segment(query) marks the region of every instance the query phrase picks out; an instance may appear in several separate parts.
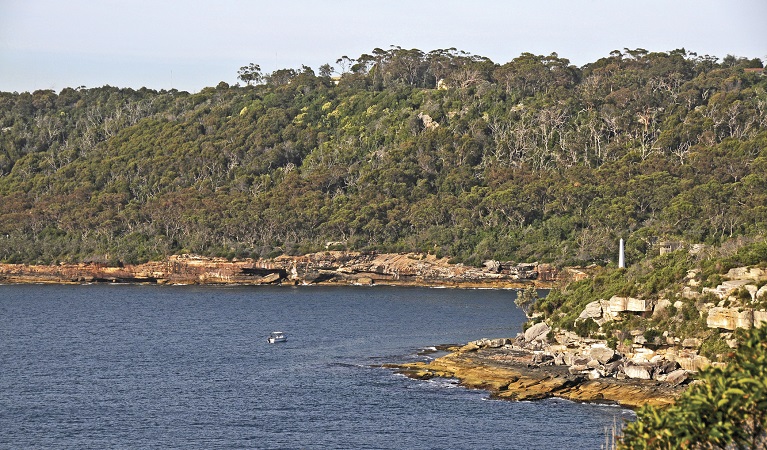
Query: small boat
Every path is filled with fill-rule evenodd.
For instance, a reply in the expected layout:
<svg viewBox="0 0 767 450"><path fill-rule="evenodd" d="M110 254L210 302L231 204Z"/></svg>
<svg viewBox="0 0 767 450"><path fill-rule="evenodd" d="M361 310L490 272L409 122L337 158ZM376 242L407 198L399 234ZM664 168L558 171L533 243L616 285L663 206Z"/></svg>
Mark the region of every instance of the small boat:
<svg viewBox="0 0 767 450"><path fill-rule="evenodd" d="M287 342L287 338L283 332L279 331L276 331L271 333L271 335L267 338L268 342L272 344L275 343Z"/></svg>

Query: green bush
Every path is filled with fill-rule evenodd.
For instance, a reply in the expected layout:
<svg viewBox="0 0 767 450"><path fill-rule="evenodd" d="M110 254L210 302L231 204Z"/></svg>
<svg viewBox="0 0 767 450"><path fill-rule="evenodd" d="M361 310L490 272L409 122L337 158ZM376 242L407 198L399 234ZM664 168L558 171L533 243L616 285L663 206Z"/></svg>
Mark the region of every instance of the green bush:
<svg viewBox="0 0 767 450"><path fill-rule="evenodd" d="M646 406L637 412L637 420L625 427L618 448L627 449L756 449L767 447L767 326L738 333L740 344L737 350L730 356L726 367L712 367L700 373L700 382L693 385L672 405L666 408Z"/></svg>
<svg viewBox="0 0 767 450"><path fill-rule="evenodd" d="M712 360L719 360L722 356L731 352L730 348L718 332L714 332L713 334L704 340L699 350L700 354Z"/></svg>
<svg viewBox="0 0 767 450"><path fill-rule="evenodd" d="M588 318L584 320L579 320L574 323L574 329L575 333L582 337L589 337L599 329L599 325L591 318Z"/></svg>
<svg viewBox="0 0 767 450"><path fill-rule="evenodd" d="M651 344L655 343L656 338L658 338L662 336L663 332L657 329L652 328L646 330L643 335L647 342Z"/></svg>

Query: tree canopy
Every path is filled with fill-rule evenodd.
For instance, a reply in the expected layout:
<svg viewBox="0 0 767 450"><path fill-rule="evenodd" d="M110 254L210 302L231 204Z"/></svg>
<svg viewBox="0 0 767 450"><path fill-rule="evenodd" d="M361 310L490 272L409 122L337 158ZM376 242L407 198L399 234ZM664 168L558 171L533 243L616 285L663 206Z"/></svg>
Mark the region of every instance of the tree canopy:
<svg viewBox="0 0 767 450"><path fill-rule="evenodd" d="M488 259L553 262L558 264L605 263L615 258L618 237L627 237L627 260L641 259L662 238L716 244L734 237L764 234L767 223L767 77L751 69L762 62L727 56L723 61L685 51L653 52L625 49L579 68L558 55L523 54L504 65L453 48L430 51L392 47L338 60L335 79L333 67L282 69L264 75L257 64L244 65L237 74L245 86L222 83L196 93L101 87L0 94L0 260L7 262L103 261L137 262L182 252L231 257L295 254L324 249L327 241L354 250L435 252L474 265Z"/></svg>

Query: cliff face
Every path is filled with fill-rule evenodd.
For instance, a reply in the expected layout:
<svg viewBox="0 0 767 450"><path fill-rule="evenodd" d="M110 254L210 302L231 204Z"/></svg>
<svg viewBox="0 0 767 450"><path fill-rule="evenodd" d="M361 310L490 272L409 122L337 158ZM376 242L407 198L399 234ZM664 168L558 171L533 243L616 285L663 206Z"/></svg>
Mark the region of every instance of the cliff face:
<svg viewBox="0 0 767 450"><path fill-rule="evenodd" d="M172 256L163 261L117 267L109 267L97 264L62 264L51 266L0 264L0 282L13 283L42 283L133 282L185 284L372 284L433 285L463 287L518 287L532 283L544 287L561 278L560 273L548 265L535 263L523 264L491 262L481 269L457 264L450 264L446 258L439 259L432 255L412 254L385 254L331 251L299 256L283 256L266 260L230 260L189 255Z"/></svg>

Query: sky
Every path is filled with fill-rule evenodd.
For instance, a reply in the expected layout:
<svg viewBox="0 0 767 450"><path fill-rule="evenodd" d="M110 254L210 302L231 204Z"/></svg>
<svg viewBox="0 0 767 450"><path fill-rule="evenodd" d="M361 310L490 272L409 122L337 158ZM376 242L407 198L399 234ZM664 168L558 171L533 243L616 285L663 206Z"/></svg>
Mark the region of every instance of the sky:
<svg viewBox="0 0 767 450"><path fill-rule="evenodd" d="M593 62L615 50L642 48L652 51L666 51L680 48L721 58L730 55L767 60L767 0L440 0L389 0L385 1L335 0L0 0L0 91L16 92L84 86L89 88L104 86L197 91L220 82L237 83L237 69L250 63L259 64L264 73L306 65L316 70L325 63L333 64L342 56L355 58L376 48L389 49L391 45L428 51L453 47L503 64L526 52L543 55L555 52L578 66Z"/></svg>

